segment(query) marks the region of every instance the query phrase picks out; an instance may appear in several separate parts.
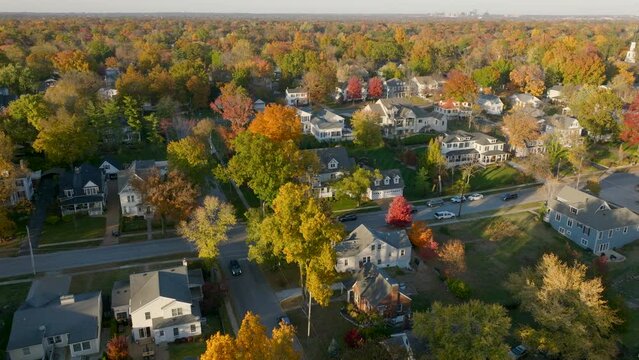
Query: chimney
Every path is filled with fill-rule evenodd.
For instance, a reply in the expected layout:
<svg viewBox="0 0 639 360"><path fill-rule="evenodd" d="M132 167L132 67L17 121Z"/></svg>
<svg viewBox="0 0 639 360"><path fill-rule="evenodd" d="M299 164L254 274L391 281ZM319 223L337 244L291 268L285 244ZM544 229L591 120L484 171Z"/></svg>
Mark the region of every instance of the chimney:
<svg viewBox="0 0 639 360"><path fill-rule="evenodd" d="M72 295L64 295L60 296L60 304L63 305L73 304L75 302L74 295L70 294Z"/></svg>

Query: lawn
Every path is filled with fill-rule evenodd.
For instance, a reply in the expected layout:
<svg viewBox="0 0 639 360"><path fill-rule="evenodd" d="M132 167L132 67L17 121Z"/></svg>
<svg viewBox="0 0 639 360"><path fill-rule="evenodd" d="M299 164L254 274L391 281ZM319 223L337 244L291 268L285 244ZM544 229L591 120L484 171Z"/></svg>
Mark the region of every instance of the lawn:
<svg viewBox="0 0 639 360"><path fill-rule="evenodd" d="M471 189L477 191L524 184L529 183L535 180L523 174L514 168L506 164L501 165L496 165L487 167L474 175L471 179L470 182Z"/></svg>
<svg viewBox="0 0 639 360"><path fill-rule="evenodd" d="M3 242L0 242L0 257L8 257L17 256L18 252L22 239L21 237L15 239Z"/></svg>
<svg viewBox="0 0 639 360"><path fill-rule="evenodd" d="M273 290L278 291L291 288L299 287L299 271L298 266L294 264L283 263L277 268L273 268L267 264L260 264L260 267L269 284Z"/></svg>
<svg viewBox="0 0 639 360"><path fill-rule="evenodd" d="M162 143L154 144L141 143L128 146L123 146L118 149L118 151L110 154L104 154L112 156L124 164L128 164L135 160L167 160L166 145Z"/></svg>
<svg viewBox="0 0 639 360"><path fill-rule="evenodd" d="M58 223L53 225L45 223L42 232L40 239L40 244L49 244L77 240L99 238L103 237L105 233L105 217L94 217L79 215L77 216L63 217Z"/></svg>
<svg viewBox="0 0 639 360"><path fill-rule="evenodd" d="M356 200L347 198L341 199L335 199L328 201L333 211L340 211L358 208ZM378 207L376 203L372 201L366 201L361 203L359 207L375 206Z"/></svg>
<svg viewBox="0 0 639 360"><path fill-rule="evenodd" d="M623 312L626 322L622 328L621 339L624 344L629 348L631 353L639 353L639 321L639 282L635 279L639 278L639 242L634 243L618 250L622 254L626 257L626 261L619 263L609 263L608 266L609 271L605 279L606 286L612 290L608 293L613 297L619 294L623 299L627 308Z"/></svg>
<svg viewBox="0 0 639 360"><path fill-rule="evenodd" d="M31 283L22 283L18 284L0 286L0 307L0 349L6 349L10 332L14 313L17 309L24 301L31 285ZM4 351L0 351L0 359L8 359L8 357Z"/></svg>
<svg viewBox="0 0 639 360"><path fill-rule="evenodd" d="M592 161L601 165L609 167L614 166L627 165L636 160L638 155L636 146L629 146L623 143L617 143L598 143L592 144L589 148L589 152L592 156ZM620 147L624 150L620 152Z"/></svg>
<svg viewBox="0 0 639 360"><path fill-rule="evenodd" d="M200 355L204 353L206 349L206 340L212 335L218 332L218 331L224 333L222 329L222 321L219 315L215 314L216 315L210 315L206 317L206 322L202 328L202 336L196 337L192 343L172 343L168 344L168 349L171 360L181 360L187 358L193 358L197 359ZM225 311L223 305L219 311Z"/></svg>

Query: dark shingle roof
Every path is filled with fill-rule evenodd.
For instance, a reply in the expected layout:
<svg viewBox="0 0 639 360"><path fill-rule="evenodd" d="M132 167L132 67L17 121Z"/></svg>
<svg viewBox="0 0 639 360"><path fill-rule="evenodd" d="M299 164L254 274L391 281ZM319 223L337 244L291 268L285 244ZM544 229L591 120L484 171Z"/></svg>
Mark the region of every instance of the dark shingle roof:
<svg viewBox="0 0 639 360"><path fill-rule="evenodd" d="M379 182L379 185L375 185L375 181L373 180L371 181L370 190L384 190L391 189L404 188L404 183L402 175L399 169L391 169L389 170L380 170L382 177ZM394 180L397 175L399 178L399 183L397 184L394 183ZM384 180L388 177L389 179L389 184L387 185L384 184Z"/></svg>
<svg viewBox="0 0 639 360"><path fill-rule="evenodd" d="M191 295L189 287L187 268L184 266L174 268L130 275L131 303L131 313L159 297L174 299L181 302L191 303Z"/></svg>
<svg viewBox="0 0 639 360"><path fill-rule="evenodd" d="M96 167L88 163L84 163L70 172L65 172L60 178L59 182L61 195L64 195L64 190L68 190L73 189L75 194L78 195L83 193L83 188L89 181L92 182L100 188L100 191L103 191L102 186L103 186L102 179L102 172Z"/></svg>
<svg viewBox="0 0 639 360"><path fill-rule="evenodd" d="M344 147L338 146L339 147L322 148L318 149L314 149L308 150L316 154L319 159L320 163L320 173L330 173L340 171L348 171L352 169L355 165L355 161L349 156L347 151ZM337 169L329 169L328 166L329 162L334 158L338 163Z"/></svg>
<svg viewBox="0 0 639 360"><path fill-rule="evenodd" d="M353 287L359 287L361 297L367 300L370 306L376 306L383 300L392 294L392 290L394 286L399 286L398 282L387 274L384 270L378 268L371 263L367 263L356 275L356 281Z"/></svg>
<svg viewBox="0 0 639 360"><path fill-rule="evenodd" d="M397 249L408 247L412 246L411 245L405 230L394 231L390 232L381 232L369 229L366 225L362 224L352 231L346 239L335 246L335 250L339 256L350 256L358 254L365 248L367 248L376 238L384 242Z"/></svg>

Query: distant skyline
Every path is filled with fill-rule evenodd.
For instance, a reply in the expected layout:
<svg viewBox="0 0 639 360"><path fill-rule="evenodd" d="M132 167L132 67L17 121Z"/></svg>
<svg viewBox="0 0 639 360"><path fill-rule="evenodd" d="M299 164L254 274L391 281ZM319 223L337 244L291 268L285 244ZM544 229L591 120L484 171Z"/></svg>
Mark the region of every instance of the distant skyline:
<svg viewBox="0 0 639 360"><path fill-rule="evenodd" d="M379 0L327 0L317 1L295 0L270 0L264 1L246 0L219 1L215 0L87 0L0 0L0 12L72 13L158 13L162 12L213 13L290 14L397 14L458 13L476 10L480 13L488 12L492 14L519 15L639 15L639 0L540 0L528 1L506 0L456 0L452 1L408 0L383 1Z"/></svg>

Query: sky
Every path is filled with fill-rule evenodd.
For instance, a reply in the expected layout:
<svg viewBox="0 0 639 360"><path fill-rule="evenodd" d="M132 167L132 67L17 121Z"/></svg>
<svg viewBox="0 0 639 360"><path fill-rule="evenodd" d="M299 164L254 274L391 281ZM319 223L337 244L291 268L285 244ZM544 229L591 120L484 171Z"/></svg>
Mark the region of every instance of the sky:
<svg viewBox="0 0 639 360"><path fill-rule="evenodd" d="M521 15L639 15L639 0L454 0L445 1L439 0L284 0L107 0L0 0L0 12L83 12L110 13L127 12L144 13L177 12L228 13L258 13L351 14L418 14L442 12L447 13L467 12L475 9L481 13Z"/></svg>

